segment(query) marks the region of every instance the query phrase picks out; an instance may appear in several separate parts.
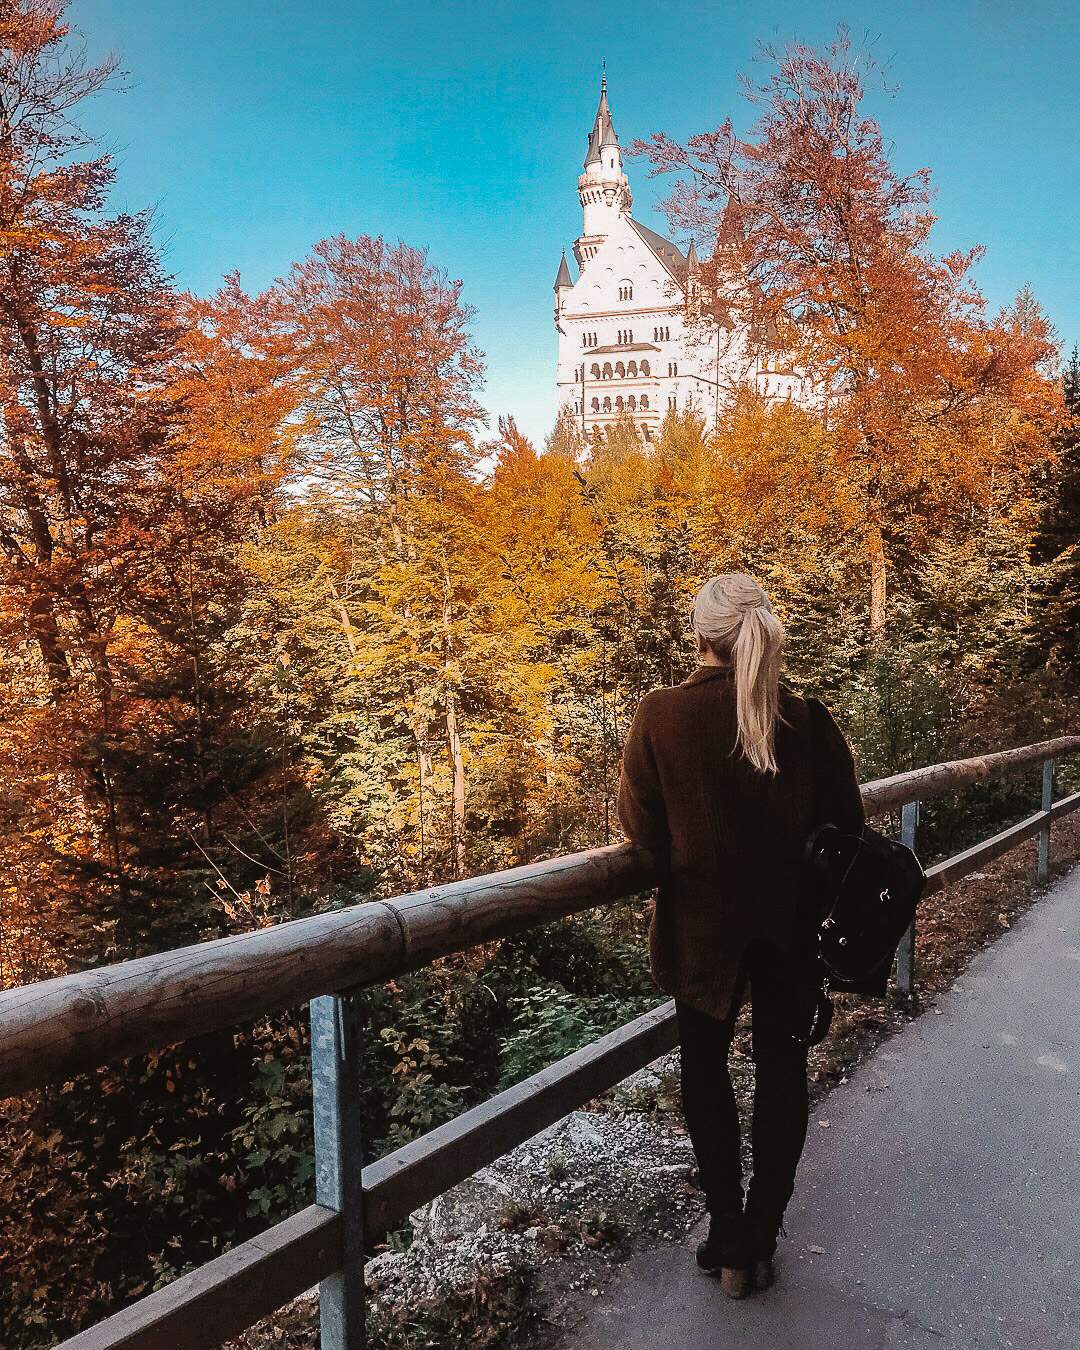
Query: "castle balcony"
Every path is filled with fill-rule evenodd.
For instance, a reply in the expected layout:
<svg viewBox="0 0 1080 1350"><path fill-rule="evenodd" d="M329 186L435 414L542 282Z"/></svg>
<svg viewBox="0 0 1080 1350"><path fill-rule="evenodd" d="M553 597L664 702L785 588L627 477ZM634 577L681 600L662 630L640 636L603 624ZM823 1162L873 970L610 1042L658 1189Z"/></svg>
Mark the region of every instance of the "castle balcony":
<svg viewBox="0 0 1080 1350"><path fill-rule="evenodd" d="M653 343L638 342L640 343L614 344L601 346L585 349L590 357L600 355L622 354L636 352L660 352L661 348Z"/></svg>

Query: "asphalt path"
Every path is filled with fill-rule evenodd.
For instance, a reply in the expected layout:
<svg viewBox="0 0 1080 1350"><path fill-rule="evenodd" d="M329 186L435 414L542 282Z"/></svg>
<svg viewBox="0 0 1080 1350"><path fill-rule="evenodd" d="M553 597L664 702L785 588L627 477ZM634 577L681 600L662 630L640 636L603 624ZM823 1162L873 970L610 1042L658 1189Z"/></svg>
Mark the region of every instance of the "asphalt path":
<svg viewBox="0 0 1080 1350"><path fill-rule="evenodd" d="M632 1256L572 1337L575 1350L895 1350L1049 1350L1080 1345L1080 868L1075 868L997 941L975 957L954 987L880 1049L812 1111L808 1138L777 1254L777 1281L770 1290L733 1302L693 1264L703 1226L682 1242Z"/></svg>

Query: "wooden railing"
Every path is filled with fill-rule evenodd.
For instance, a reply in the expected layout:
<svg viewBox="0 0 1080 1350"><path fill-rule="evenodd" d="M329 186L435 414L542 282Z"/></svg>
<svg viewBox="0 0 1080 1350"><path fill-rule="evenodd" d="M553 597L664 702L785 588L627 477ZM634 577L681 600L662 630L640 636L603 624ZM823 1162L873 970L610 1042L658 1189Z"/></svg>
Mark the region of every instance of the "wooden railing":
<svg viewBox="0 0 1080 1350"><path fill-rule="evenodd" d="M625 843L560 858L23 987L0 994L0 1097L16 1094L309 1001L316 1159L316 1203L64 1343L64 1350L203 1350L225 1341L318 1283L323 1350L357 1350L364 1342L364 1250L417 1208L677 1044L673 1004L666 1003L364 1168L359 1114L356 995L360 989L482 942L498 939L647 889L661 877L661 861ZM901 808L902 838L914 843L919 802L1036 764L1043 765L1041 810L1019 823L928 870L928 895L1038 834L1040 874L1048 873L1050 822L1080 805L1080 792L1053 803L1054 760L1080 749L1080 736L1069 736L983 757L931 766L863 785L862 794L868 817ZM897 952L897 985L912 988L914 928Z"/></svg>

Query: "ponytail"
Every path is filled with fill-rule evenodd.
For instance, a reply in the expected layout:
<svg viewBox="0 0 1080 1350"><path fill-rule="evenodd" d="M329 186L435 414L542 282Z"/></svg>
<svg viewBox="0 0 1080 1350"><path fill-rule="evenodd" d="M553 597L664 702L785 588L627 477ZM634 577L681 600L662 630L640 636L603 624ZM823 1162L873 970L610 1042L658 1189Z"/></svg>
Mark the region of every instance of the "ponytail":
<svg viewBox="0 0 1080 1350"><path fill-rule="evenodd" d="M778 688L785 630L773 613L764 591L748 575L733 573L711 578L698 593L690 616L694 629L718 656L731 660L734 671L738 733L736 746L758 771L776 774L775 731L778 714Z"/></svg>

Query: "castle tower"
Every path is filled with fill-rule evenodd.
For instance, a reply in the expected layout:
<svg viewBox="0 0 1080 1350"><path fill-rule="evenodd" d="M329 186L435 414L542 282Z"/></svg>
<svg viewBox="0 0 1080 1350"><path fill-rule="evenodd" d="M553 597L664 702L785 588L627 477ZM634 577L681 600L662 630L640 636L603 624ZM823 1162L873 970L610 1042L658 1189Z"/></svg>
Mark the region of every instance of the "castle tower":
<svg viewBox="0 0 1080 1350"><path fill-rule="evenodd" d="M589 136L583 171L578 180L578 193L583 212L583 232L573 246L579 269L583 267L596 253L620 215L630 216L632 203L627 176L623 171L621 151L608 104L605 73L602 77L600 100Z"/></svg>

